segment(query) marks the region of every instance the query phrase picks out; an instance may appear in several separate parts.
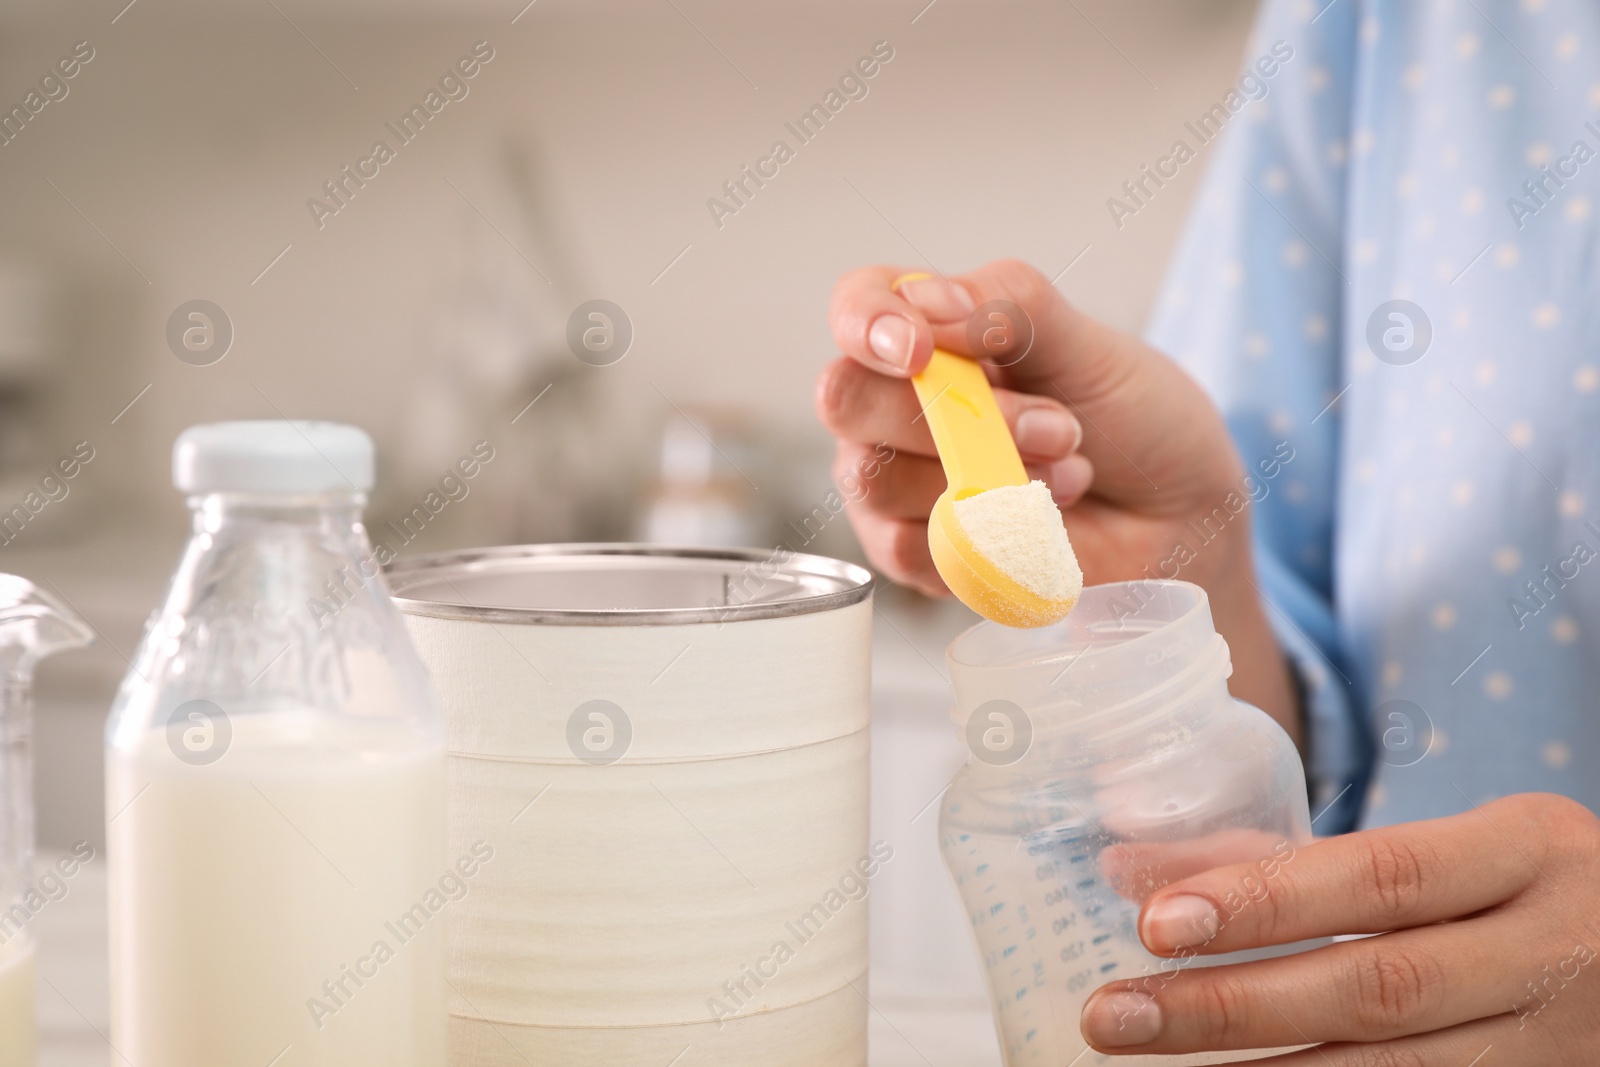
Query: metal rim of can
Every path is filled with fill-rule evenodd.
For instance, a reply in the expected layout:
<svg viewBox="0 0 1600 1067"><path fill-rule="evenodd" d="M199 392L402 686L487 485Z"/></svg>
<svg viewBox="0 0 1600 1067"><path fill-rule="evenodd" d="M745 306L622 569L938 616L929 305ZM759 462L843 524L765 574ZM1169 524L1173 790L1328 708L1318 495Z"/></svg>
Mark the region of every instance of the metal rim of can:
<svg viewBox="0 0 1600 1067"><path fill-rule="evenodd" d="M394 603L405 614L453 620L516 624L554 624L572 626L649 626L752 621L834 610L867 600L874 588L873 574L862 566L833 558L786 551L781 563L775 562L779 550L622 543L567 543L503 546L447 551L397 559L383 568ZM499 573L525 573L584 562L596 570L615 570L642 562L657 561L662 568L723 564L723 604L660 608L574 607L508 607L473 603L458 591L452 599L420 598L406 595L426 584L451 583L452 578L478 578ZM782 576L811 582L813 589L780 599L728 603L729 575L765 565L777 567L768 582Z"/></svg>

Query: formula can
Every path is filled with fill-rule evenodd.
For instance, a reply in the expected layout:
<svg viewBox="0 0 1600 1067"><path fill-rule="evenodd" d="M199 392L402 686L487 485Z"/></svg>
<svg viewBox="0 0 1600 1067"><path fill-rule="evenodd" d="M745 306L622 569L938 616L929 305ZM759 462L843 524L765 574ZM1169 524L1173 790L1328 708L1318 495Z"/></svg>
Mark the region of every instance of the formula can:
<svg viewBox="0 0 1600 1067"><path fill-rule="evenodd" d="M673 1063L680 1067L862 1067L866 1062L867 886L892 852L868 841L868 750L871 575L860 566L790 552L621 545L552 545L459 551L397 561L387 577L448 719L450 853L461 877L447 901L452 1064L491 1067Z"/></svg>

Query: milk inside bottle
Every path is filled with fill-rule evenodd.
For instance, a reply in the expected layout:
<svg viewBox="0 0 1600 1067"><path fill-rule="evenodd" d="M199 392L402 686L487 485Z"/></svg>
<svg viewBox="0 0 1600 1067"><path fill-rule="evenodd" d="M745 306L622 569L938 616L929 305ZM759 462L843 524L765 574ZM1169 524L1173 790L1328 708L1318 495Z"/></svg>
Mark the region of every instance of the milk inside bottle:
<svg viewBox="0 0 1600 1067"><path fill-rule="evenodd" d="M215 424L188 429L174 448L174 481L189 497L195 526L164 606L153 619L113 710L107 738L107 808L110 881L112 1044L131 1062L177 1067L440 1067L445 1063L444 912L461 882L444 848L444 761L442 728L427 681L385 587L359 515L373 476L373 444L359 429L329 424L280 421Z"/></svg>

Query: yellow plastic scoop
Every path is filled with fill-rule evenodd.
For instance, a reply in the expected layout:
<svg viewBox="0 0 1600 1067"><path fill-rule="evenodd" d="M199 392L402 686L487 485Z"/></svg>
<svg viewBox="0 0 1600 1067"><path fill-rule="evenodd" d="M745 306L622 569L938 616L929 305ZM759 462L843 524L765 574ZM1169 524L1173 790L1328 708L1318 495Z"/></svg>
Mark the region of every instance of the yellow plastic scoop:
<svg viewBox="0 0 1600 1067"><path fill-rule="evenodd" d="M1071 611L1081 590L1083 579L1047 489L1030 481L982 367L975 361L936 349L927 368L912 380L946 475L947 487L934 504L929 523L929 544L936 570L961 602L988 619L1011 627L1032 628L1057 622ZM1003 489L1006 493L972 502L980 494ZM991 551L987 554L972 537L974 531ZM963 512L973 529L963 524Z"/></svg>

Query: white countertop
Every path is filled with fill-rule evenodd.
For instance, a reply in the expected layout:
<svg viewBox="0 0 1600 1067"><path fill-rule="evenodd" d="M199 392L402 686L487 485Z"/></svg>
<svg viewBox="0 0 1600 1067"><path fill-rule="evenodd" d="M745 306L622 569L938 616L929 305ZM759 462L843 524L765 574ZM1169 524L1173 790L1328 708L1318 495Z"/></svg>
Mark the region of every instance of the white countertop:
<svg viewBox="0 0 1600 1067"><path fill-rule="evenodd" d="M35 919L39 940L40 1067L103 1067L120 1062L109 1051L109 1026L105 866L99 854L68 882L69 894L45 907ZM995 1067L999 1063L989 1014L982 1004L925 1001L886 994L873 993L869 1017L870 1067ZM41 854L41 863L53 863L61 854Z"/></svg>
<svg viewBox="0 0 1600 1067"><path fill-rule="evenodd" d="M109 988L106 922L106 872L103 855L98 853L65 883L69 889L63 898L49 903L35 916L34 927L38 941L38 1013L40 1032L40 1067L104 1067L118 1060L109 1054ZM45 851L38 856L38 868L41 872L65 854Z"/></svg>

